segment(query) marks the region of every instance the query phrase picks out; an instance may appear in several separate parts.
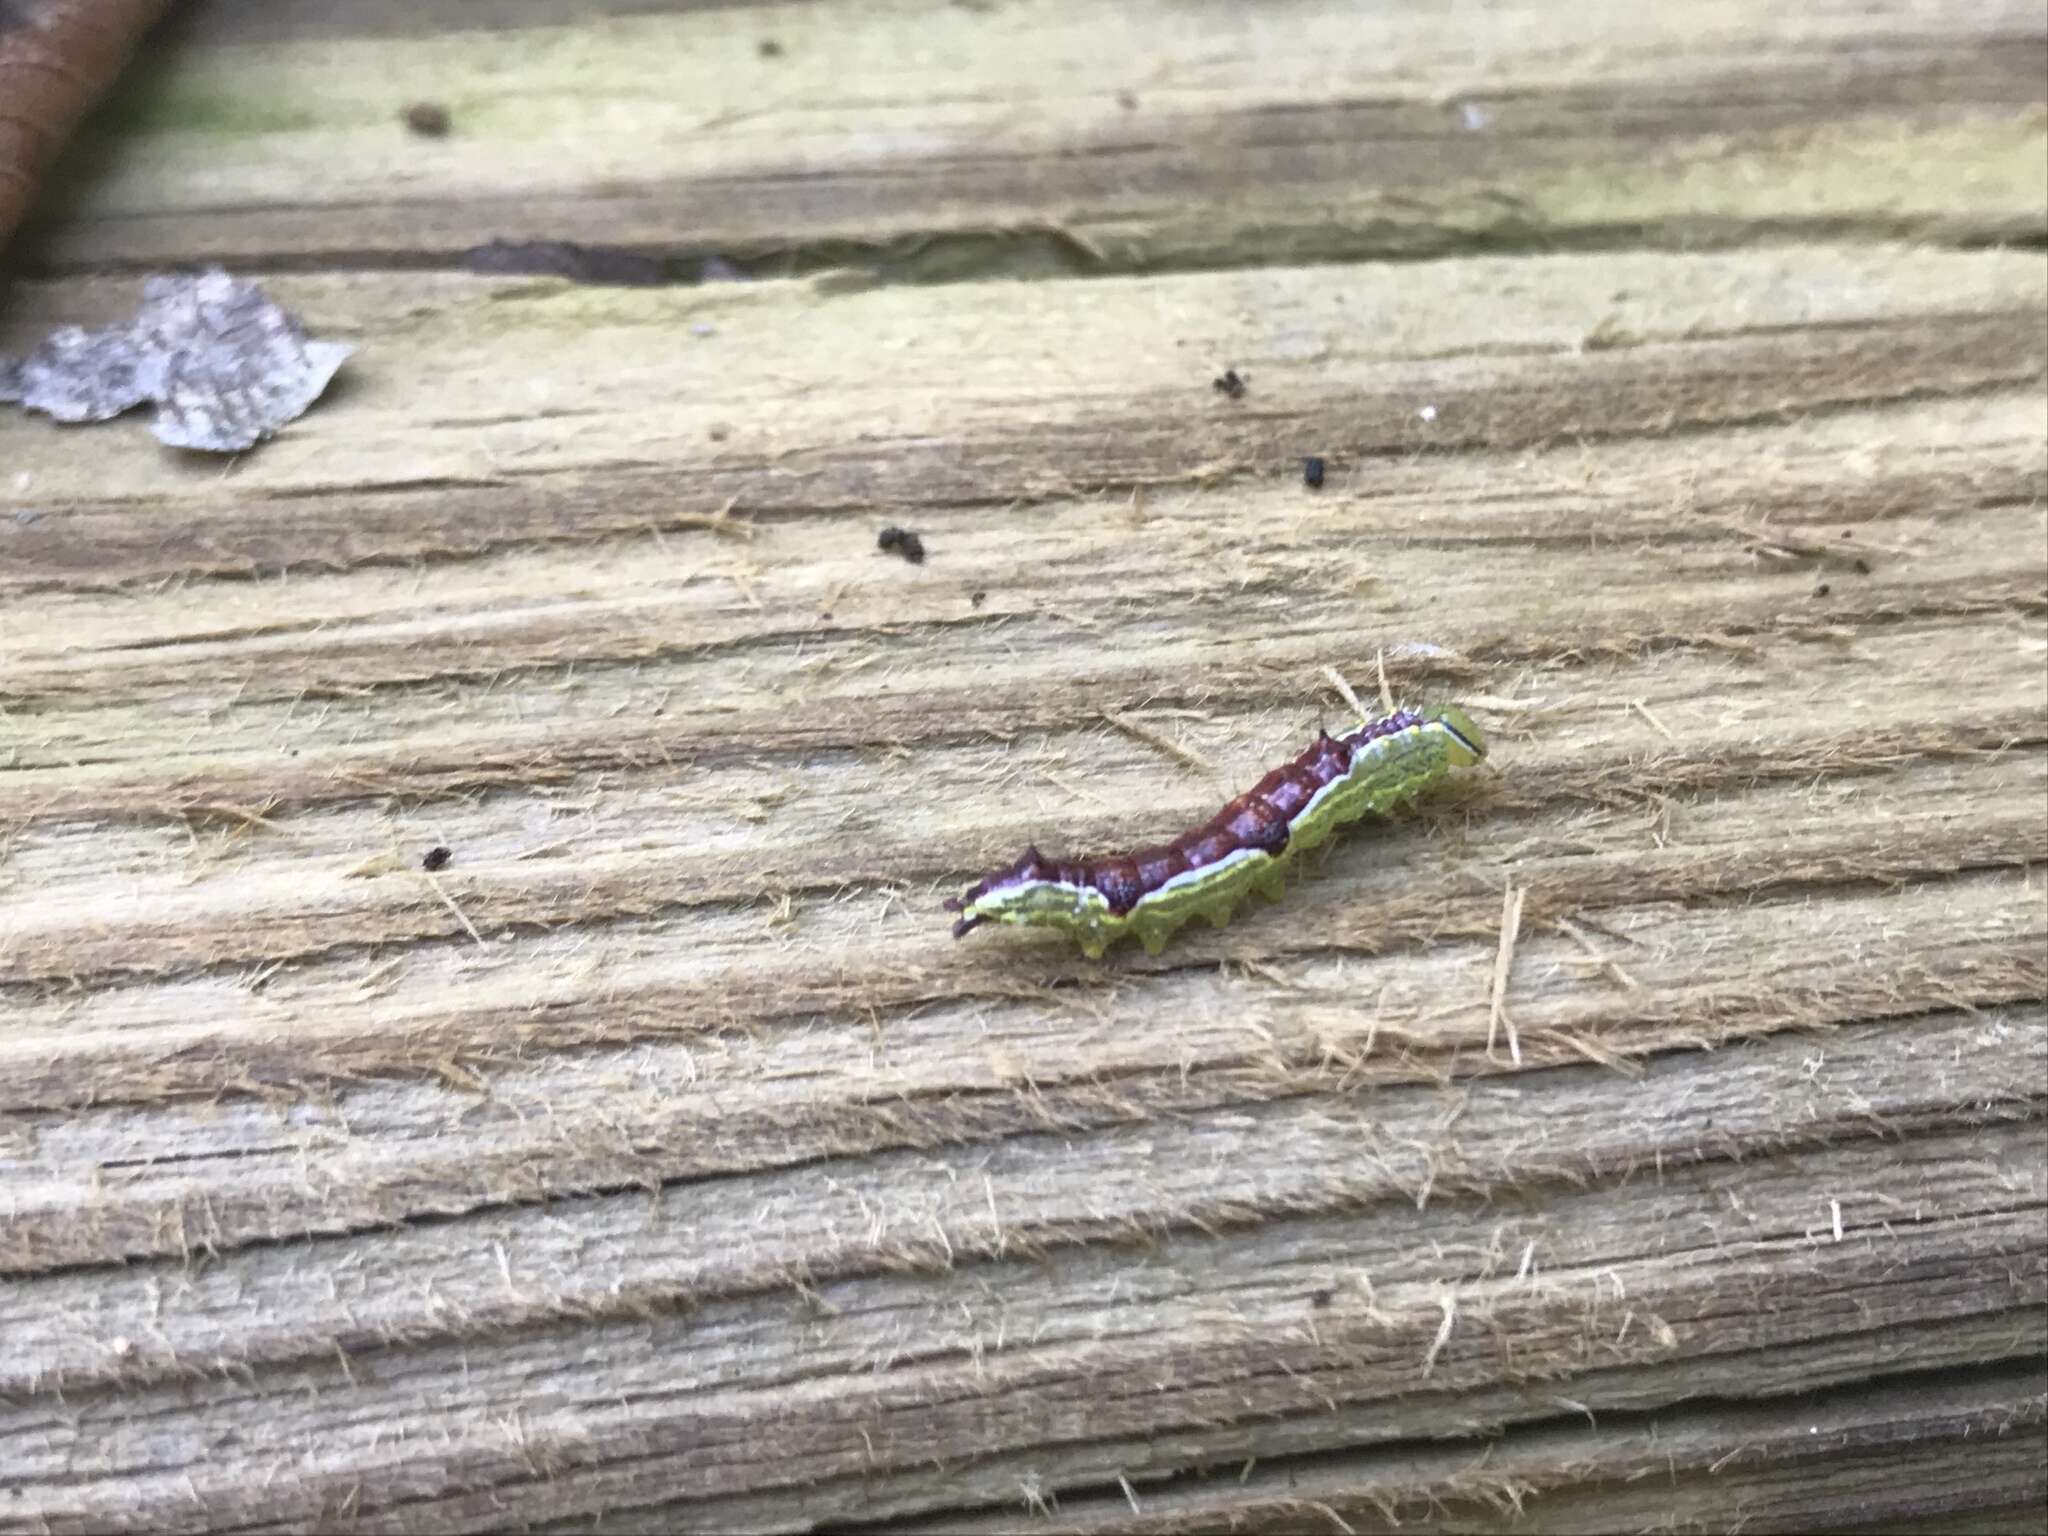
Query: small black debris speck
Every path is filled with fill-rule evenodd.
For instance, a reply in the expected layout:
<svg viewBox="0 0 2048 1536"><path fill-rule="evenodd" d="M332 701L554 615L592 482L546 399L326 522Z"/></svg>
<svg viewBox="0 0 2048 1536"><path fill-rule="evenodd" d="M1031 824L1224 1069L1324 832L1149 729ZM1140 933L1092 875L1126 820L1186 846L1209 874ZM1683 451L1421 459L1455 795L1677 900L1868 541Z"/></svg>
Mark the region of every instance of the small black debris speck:
<svg viewBox="0 0 2048 1536"><path fill-rule="evenodd" d="M1321 1287L1310 1293L1310 1301L1312 1306L1319 1309L1329 1306L1334 1299L1337 1289L1333 1286Z"/></svg>
<svg viewBox="0 0 2048 1536"><path fill-rule="evenodd" d="M1233 368L1229 368L1223 374L1212 381L1212 388L1232 399L1240 398L1244 394L1248 381Z"/></svg>
<svg viewBox="0 0 2048 1536"><path fill-rule="evenodd" d="M1116 92L1116 100L1118 105L1125 110L1135 110L1139 104L1138 99L1133 92L1126 90Z"/></svg>
<svg viewBox="0 0 2048 1536"><path fill-rule="evenodd" d="M452 852L447 846L437 845L427 852L422 861L422 867L429 872L438 871L447 866L452 858Z"/></svg>
<svg viewBox="0 0 2048 1536"><path fill-rule="evenodd" d="M783 48L779 41L772 39L761 39L757 45L757 54L764 59L780 58L783 54Z"/></svg>
<svg viewBox="0 0 2048 1536"><path fill-rule="evenodd" d="M1831 589L1830 584L1823 582L1815 586L1813 590L1813 595L1817 598L1826 598L1830 593Z"/></svg>
<svg viewBox="0 0 2048 1536"><path fill-rule="evenodd" d="M1304 459L1303 475L1304 483L1311 488L1319 488L1323 485L1325 476L1325 461L1320 457L1311 456Z"/></svg>
<svg viewBox="0 0 2048 1536"><path fill-rule="evenodd" d="M403 119L406 125L414 134L424 137L438 138L446 136L451 128L451 117L446 107L436 102L418 101L404 108Z"/></svg>
<svg viewBox="0 0 2048 1536"><path fill-rule="evenodd" d="M982 607L988 594L984 591L978 590L971 594L970 601L972 607L977 608Z"/></svg>
<svg viewBox="0 0 2048 1536"><path fill-rule="evenodd" d="M1872 568L1867 560L1860 557L1855 560L1853 568L1859 574L1866 575L1871 574Z"/></svg>
<svg viewBox="0 0 2048 1536"><path fill-rule="evenodd" d="M915 532L891 525L881 530L878 539L878 547L885 551L894 551L910 564L921 564L925 557L925 550L920 536Z"/></svg>

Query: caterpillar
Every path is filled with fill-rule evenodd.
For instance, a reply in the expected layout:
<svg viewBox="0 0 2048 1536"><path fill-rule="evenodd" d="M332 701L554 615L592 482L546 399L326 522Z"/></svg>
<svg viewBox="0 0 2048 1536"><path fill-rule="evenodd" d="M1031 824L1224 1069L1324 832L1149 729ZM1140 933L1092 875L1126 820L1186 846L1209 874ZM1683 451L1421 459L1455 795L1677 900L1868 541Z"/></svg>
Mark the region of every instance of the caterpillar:
<svg viewBox="0 0 2048 1536"><path fill-rule="evenodd" d="M1405 710L1364 722L1337 738L1324 731L1300 755L1271 771L1202 824L1167 843L1085 860L1049 860L1031 845L1016 862L985 877L944 907L961 915L951 929L956 940L986 922L1058 928L1072 934L1091 960L1125 936L1134 936L1155 956L1175 931L1199 916L1222 928L1241 899L1253 889L1277 898L1289 859L1324 842L1336 829L1369 813L1383 812L1487 754L1485 738L1461 708Z"/></svg>

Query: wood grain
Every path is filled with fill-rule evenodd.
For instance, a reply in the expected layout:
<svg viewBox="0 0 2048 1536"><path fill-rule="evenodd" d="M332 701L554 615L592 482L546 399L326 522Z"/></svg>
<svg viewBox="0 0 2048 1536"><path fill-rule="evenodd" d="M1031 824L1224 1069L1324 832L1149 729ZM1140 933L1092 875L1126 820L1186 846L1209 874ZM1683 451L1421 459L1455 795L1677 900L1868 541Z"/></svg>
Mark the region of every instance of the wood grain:
<svg viewBox="0 0 2048 1536"><path fill-rule="evenodd" d="M1790 13L1749 0L1722 0L1677 11L1616 1L1488 4L1447 25L1437 4L1263 6L1261 20L1158 0L1114 8L1054 3L580 7L572 20L530 3L316 6L220 0L193 7L186 49L160 54L84 154L95 169L22 259L41 270L107 270L203 260L319 268L442 265L493 239L577 239L652 255L691 280L711 254L765 276L858 266L904 280L1240 266L1500 249L1739 243L1763 236L2038 240L2048 46L2031 0L1940 6L1831 0ZM445 106L454 131L432 142L407 135L399 115L415 99Z"/></svg>
<svg viewBox="0 0 2048 1536"><path fill-rule="evenodd" d="M138 431L0 421L0 1531L394 1531L2024 1529L2047 1499L2048 1345L2048 273L2039 12L2001 7L1640 8L1122 8L608 4L579 19L511 0L470 6L194 5L64 181L0 318L0 354L133 307L136 268L230 255L354 358L317 410L226 469L165 454ZM1344 714L1332 673L1358 693L1464 700L1496 745L1483 772L1326 850L1283 904L1094 965L1046 935L949 936L939 899L1028 840L1065 854L1172 835ZM631 289L462 271L461 248L504 234L650 252L674 280ZM407 99L448 105L447 140L405 139ZM885 523L920 532L921 566L875 547ZM1506 892L1522 913L1494 1007ZM698 282L714 251L759 280Z"/></svg>

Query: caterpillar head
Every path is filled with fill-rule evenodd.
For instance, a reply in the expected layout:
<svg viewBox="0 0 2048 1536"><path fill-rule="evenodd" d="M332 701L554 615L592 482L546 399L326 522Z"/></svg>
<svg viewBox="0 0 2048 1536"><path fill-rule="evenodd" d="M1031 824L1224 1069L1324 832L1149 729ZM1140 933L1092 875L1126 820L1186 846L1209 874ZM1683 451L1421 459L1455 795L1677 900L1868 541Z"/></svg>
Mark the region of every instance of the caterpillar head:
<svg viewBox="0 0 2048 1536"><path fill-rule="evenodd" d="M1002 915L1014 905L1025 891L1036 887L1048 879L1052 871L1035 846L1028 846L1022 856L1012 864L990 874L960 896L944 902L944 909L965 914L953 926L953 937L963 937L982 921L1002 920Z"/></svg>
<svg viewBox="0 0 2048 1536"><path fill-rule="evenodd" d="M1453 705L1430 710L1425 718L1443 728L1450 738L1450 756L1453 766L1467 766L1486 757L1488 749L1485 737L1462 708Z"/></svg>
<svg viewBox="0 0 2048 1536"><path fill-rule="evenodd" d="M1108 896L1090 881L1085 865L1047 861L1032 847L1015 863L993 873L959 897L945 902L946 908L963 914L952 928L957 939L984 922L1057 927L1080 935L1092 954L1101 952L1103 926L1117 921Z"/></svg>

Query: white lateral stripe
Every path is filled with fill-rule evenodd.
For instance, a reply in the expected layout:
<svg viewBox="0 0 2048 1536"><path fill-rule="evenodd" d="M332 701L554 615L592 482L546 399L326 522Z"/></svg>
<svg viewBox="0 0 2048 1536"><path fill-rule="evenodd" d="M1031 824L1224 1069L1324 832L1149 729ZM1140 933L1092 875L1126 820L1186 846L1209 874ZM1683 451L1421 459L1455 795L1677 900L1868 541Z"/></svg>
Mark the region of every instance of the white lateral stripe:
<svg viewBox="0 0 2048 1536"><path fill-rule="evenodd" d="M1142 906L1145 902L1182 888L1202 883L1228 868L1252 858L1270 858L1264 850L1251 848L1239 848L1220 860L1175 876L1154 891L1147 894L1137 905Z"/></svg>
<svg viewBox="0 0 2048 1536"><path fill-rule="evenodd" d="M1345 773L1332 780L1318 791L1296 816L1297 821L1310 815L1325 797L1357 779L1369 767L1369 761L1376 762L1385 756L1392 743L1406 739L1410 734L1426 730L1432 722L1424 722L1376 739L1354 752L1351 764Z"/></svg>

